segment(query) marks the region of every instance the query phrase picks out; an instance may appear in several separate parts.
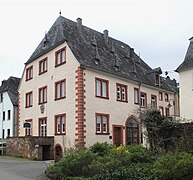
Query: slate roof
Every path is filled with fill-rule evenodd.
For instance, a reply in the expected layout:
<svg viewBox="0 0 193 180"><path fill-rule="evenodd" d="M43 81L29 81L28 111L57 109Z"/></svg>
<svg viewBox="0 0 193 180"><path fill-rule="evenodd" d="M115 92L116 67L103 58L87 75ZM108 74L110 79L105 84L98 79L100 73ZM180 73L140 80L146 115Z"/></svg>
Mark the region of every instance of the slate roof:
<svg viewBox="0 0 193 180"><path fill-rule="evenodd" d="M83 67L98 70L131 80L146 84L148 85L155 86L155 75L152 73L155 73L133 50L130 46L122 42L111 37L108 37L108 44L104 38L104 34L82 25L77 26L77 22L72 21L61 16L59 16L46 35L42 40L27 62L26 61L26 66L27 65L35 60L39 57L53 49L62 43L67 42L71 50L78 61ZM162 88L171 91L172 89L168 85L162 78L160 88Z"/></svg>
<svg viewBox="0 0 193 180"><path fill-rule="evenodd" d="M20 78L14 77L13 76L9 77L7 80L3 80L2 82L2 85L0 87L0 93L8 92L8 94L10 98L13 105L16 106L18 105L18 91L17 91L20 80Z"/></svg>
<svg viewBox="0 0 193 180"><path fill-rule="evenodd" d="M189 47L188 48L183 62L179 66L176 70L178 72L188 69L192 67L193 67L193 37L189 39L190 41Z"/></svg>

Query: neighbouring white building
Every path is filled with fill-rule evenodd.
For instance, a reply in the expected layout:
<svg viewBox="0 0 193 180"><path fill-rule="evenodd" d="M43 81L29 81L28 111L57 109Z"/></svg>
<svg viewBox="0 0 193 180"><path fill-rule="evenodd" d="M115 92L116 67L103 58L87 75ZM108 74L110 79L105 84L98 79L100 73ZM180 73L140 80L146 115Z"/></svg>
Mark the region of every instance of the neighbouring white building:
<svg viewBox="0 0 193 180"><path fill-rule="evenodd" d="M0 87L0 138L6 139L8 137L17 136L18 134L18 95L17 90L19 83L20 79L16 77L10 77L6 80L4 80L3 79L2 84Z"/></svg>
<svg viewBox="0 0 193 180"><path fill-rule="evenodd" d="M65 147L71 147L77 144L82 144L87 147L97 142L105 142L112 143L116 145L125 144L123 145L142 144L143 140L139 112L143 109L149 107L159 109L163 115L174 116L176 112L174 106L168 106L169 100L174 100L177 92L172 87L165 78L161 77L162 72L160 68L151 69L135 52L133 48L126 44L109 36L107 29L102 33L96 31L83 25L80 18L75 22L59 16L55 22L26 63L18 90L19 92L19 122L18 133L19 137L42 137L46 140L49 136L54 138L54 143L53 147L42 140L36 147L41 147L41 153L48 154L50 149L54 149L55 155L56 156L64 152Z"/></svg>
<svg viewBox="0 0 193 180"><path fill-rule="evenodd" d="M179 90L180 96L180 117L186 121L193 121L193 37L189 39L190 41L184 60L179 66L176 70L179 74L179 80L180 86Z"/></svg>

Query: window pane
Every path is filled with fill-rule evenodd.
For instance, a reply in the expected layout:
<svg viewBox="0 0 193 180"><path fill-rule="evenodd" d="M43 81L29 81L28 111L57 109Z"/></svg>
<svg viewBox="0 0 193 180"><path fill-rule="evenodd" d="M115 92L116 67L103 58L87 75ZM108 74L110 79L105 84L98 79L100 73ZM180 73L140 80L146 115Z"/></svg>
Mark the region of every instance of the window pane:
<svg viewBox="0 0 193 180"><path fill-rule="evenodd" d="M60 52L58 52L57 55L57 64L60 64Z"/></svg>
<svg viewBox="0 0 193 180"><path fill-rule="evenodd" d="M101 96L101 83L98 79L96 82L96 89L97 93L96 91L97 94L95 95L100 96Z"/></svg>
<svg viewBox="0 0 193 180"><path fill-rule="evenodd" d="M134 91L134 93L135 103L139 103L139 92L136 88Z"/></svg>
<svg viewBox="0 0 193 180"><path fill-rule="evenodd" d="M102 97L107 97L107 84L104 80L102 83Z"/></svg>
<svg viewBox="0 0 193 180"><path fill-rule="evenodd" d="M107 133L107 116L103 116L103 133Z"/></svg>
<svg viewBox="0 0 193 180"><path fill-rule="evenodd" d="M122 87L122 100L125 101L126 99L126 94L125 96L126 92L126 88L124 87Z"/></svg>
<svg viewBox="0 0 193 180"><path fill-rule="evenodd" d="M60 83L57 83L56 86L56 98L60 98Z"/></svg>
<svg viewBox="0 0 193 180"><path fill-rule="evenodd" d="M96 128L98 133L102 132L101 131L101 118L102 120L101 116L97 116L97 127Z"/></svg>
<svg viewBox="0 0 193 180"><path fill-rule="evenodd" d="M117 99L120 100L121 99L120 92L120 86L117 86Z"/></svg>
<svg viewBox="0 0 193 180"><path fill-rule="evenodd" d="M65 116L62 116L62 133L66 132L65 131Z"/></svg>
<svg viewBox="0 0 193 180"><path fill-rule="evenodd" d="M61 53L62 53L62 62L65 62L65 51L63 49Z"/></svg>
<svg viewBox="0 0 193 180"><path fill-rule="evenodd" d="M61 94L62 92L61 96L64 97L65 95L65 84L64 80L61 84L61 89L62 87L61 92L62 90Z"/></svg>

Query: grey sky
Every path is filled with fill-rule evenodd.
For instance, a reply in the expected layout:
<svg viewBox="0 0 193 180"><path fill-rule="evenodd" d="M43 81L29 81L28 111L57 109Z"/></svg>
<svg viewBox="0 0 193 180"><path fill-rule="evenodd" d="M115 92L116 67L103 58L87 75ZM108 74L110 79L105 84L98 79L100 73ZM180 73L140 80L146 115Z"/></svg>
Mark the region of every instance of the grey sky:
<svg viewBox="0 0 193 180"><path fill-rule="evenodd" d="M10 76L14 76L21 77L25 62L26 62L41 40L59 15L60 8L62 12L62 16L75 21L78 17L82 18L84 25L101 32L106 29L109 30L109 35L126 43L135 49L135 52L140 53L143 60L153 68L160 66L163 71L173 71L183 61L189 42L189 38L193 36L193 0L32 0L0 0L0 21L1 25L0 34L0 81L6 79ZM179 78L176 73L172 72L168 74L172 77Z"/></svg>

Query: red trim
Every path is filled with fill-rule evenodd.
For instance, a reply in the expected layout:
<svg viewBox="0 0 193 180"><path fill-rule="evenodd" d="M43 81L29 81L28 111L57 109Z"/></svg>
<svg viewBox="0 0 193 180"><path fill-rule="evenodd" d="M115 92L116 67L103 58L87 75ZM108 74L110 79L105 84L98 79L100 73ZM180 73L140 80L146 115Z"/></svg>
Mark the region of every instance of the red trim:
<svg viewBox="0 0 193 180"><path fill-rule="evenodd" d="M163 114L164 116L164 107L160 106L159 105L159 110L162 116ZM162 109L162 113L161 111Z"/></svg>
<svg viewBox="0 0 193 180"><path fill-rule="evenodd" d="M25 101L26 103L25 104L25 108L28 108L33 106L33 91L28 92L26 93L26 97ZM32 102L30 102L30 96L32 96Z"/></svg>
<svg viewBox="0 0 193 180"><path fill-rule="evenodd" d="M65 47L63 48L62 48L55 52L55 67L57 67L66 63L66 47ZM58 65L57 60L57 56L60 52L60 62ZM62 62L62 53L64 50L64 54L65 58L64 62Z"/></svg>
<svg viewBox="0 0 193 180"><path fill-rule="evenodd" d="M107 80L96 77L95 78L95 96L98 98L109 99L109 81ZM105 82L106 84L106 97L102 96L103 89L102 86L102 82ZM99 95L101 96L97 95L97 81L100 81L100 91L101 95Z"/></svg>
<svg viewBox="0 0 193 180"><path fill-rule="evenodd" d="M33 123L32 119L28 119L26 120L25 121L25 122L29 122L31 124L31 128L25 128L25 136L32 136L30 135L34 134L29 131L32 130L33 126L32 122Z"/></svg>
<svg viewBox="0 0 193 180"><path fill-rule="evenodd" d="M33 65L29 67L26 69L26 81L27 81L33 78Z"/></svg>
<svg viewBox="0 0 193 180"><path fill-rule="evenodd" d="M113 144L115 144L114 139L114 128L117 128L115 127L120 128L121 128L121 134L120 141L121 139L120 144L124 145L123 144L123 125L112 125L113 131Z"/></svg>
<svg viewBox="0 0 193 180"><path fill-rule="evenodd" d="M66 79L65 79L55 82L55 100L57 100L66 98ZM57 85L60 84L60 96L61 97L57 98ZM65 93L63 97L62 94L62 84L64 81L64 89Z"/></svg>
<svg viewBox="0 0 193 180"><path fill-rule="evenodd" d="M47 86L42 86L44 87L39 88L38 92L39 92L38 98L39 96L38 100L38 104L40 105L41 104L47 103L47 94L48 96L47 91ZM44 95L45 97L44 90L45 88L46 90L46 99L44 102ZM43 97L42 96L43 100L41 103L41 90L42 91L42 95Z"/></svg>
<svg viewBox="0 0 193 180"><path fill-rule="evenodd" d="M165 116L170 116L170 109L167 107L165 107Z"/></svg>
<svg viewBox="0 0 193 180"><path fill-rule="evenodd" d="M120 87L120 99L118 99L117 94L116 94L116 100L120 102L124 102L128 103L128 92L127 94L128 90L128 86L123 84L117 83L116 84L116 93L117 93L118 93L117 90L119 85ZM123 100L123 90L122 92L123 88L125 88L125 100Z"/></svg>
<svg viewBox="0 0 193 180"><path fill-rule="evenodd" d="M61 144L57 143L54 148L54 155L56 158L56 148L59 147L61 148L62 152L62 157L64 153L64 150Z"/></svg>
<svg viewBox="0 0 193 180"><path fill-rule="evenodd" d="M143 94L145 98L145 106L142 106L142 104L141 104L141 108L147 107L147 94L143 92L140 92L140 104L141 102L141 98Z"/></svg>
<svg viewBox="0 0 193 180"><path fill-rule="evenodd" d="M55 115L55 135L65 135L66 133L66 113L62 113L64 114L59 114ZM57 132L57 117L60 117L60 133ZM62 117L64 116L65 132L62 132Z"/></svg>
<svg viewBox="0 0 193 180"><path fill-rule="evenodd" d="M47 57L39 61L39 75L40 75L47 72L48 68L48 58ZM42 66L43 66L44 67L42 67ZM43 71L42 69L43 68Z"/></svg>
<svg viewBox="0 0 193 180"><path fill-rule="evenodd" d="M42 118L38 118L39 126L39 136L41 136L41 130L40 132L41 125L41 121L44 120L46 121L46 135L44 136L47 136L47 117L40 117Z"/></svg>
<svg viewBox="0 0 193 180"><path fill-rule="evenodd" d="M94 134L99 135L106 135L110 134L109 131L109 123L110 115L109 114L99 113L95 113L96 122L95 123L96 129L96 133ZM99 132L101 133L97 132L97 116L101 116L101 132ZM106 116L107 118L107 132L103 132L103 117Z"/></svg>
<svg viewBox="0 0 193 180"><path fill-rule="evenodd" d="M169 100L169 94L167 93L165 93L165 102L168 102Z"/></svg>

